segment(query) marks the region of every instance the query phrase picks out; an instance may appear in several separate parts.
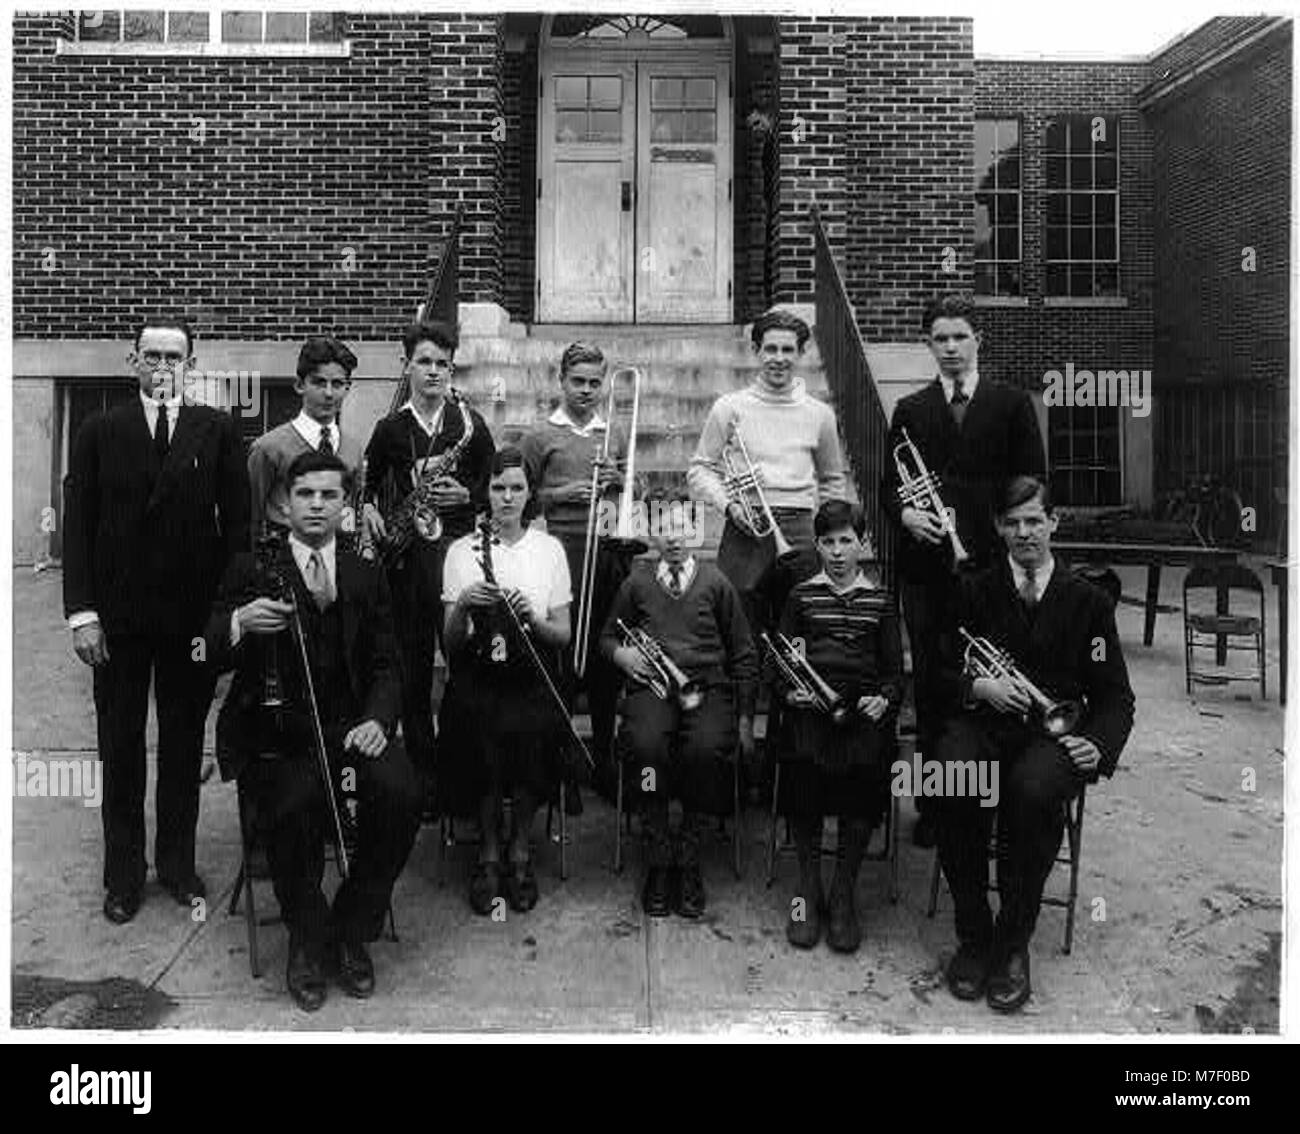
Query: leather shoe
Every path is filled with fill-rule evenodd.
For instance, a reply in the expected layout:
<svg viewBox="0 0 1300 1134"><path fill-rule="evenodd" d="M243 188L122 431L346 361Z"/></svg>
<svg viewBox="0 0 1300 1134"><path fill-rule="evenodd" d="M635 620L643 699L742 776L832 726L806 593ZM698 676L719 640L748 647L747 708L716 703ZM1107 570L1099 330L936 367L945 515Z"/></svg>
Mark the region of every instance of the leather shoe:
<svg viewBox="0 0 1300 1134"><path fill-rule="evenodd" d="M179 905L191 907L196 898L206 898L207 893L205 884L200 876L193 874L187 879L179 881L160 879L160 884L174 899Z"/></svg>
<svg viewBox="0 0 1300 1134"><path fill-rule="evenodd" d="M375 987L375 980L373 963L364 944L360 942L341 941L339 945L338 960L338 980L340 985L349 995L359 998L367 998L373 994Z"/></svg>
<svg viewBox="0 0 1300 1134"><path fill-rule="evenodd" d="M1026 948L1009 949L993 967L988 978L987 999L990 1008L1001 1013L1015 1013L1030 999L1031 989L1029 958Z"/></svg>
<svg viewBox="0 0 1300 1134"><path fill-rule="evenodd" d="M819 893L812 897L797 895L797 900L803 903L802 912L804 916L797 919L794 916L795 909L792 903L791 915L786 933L789 944L800 949L813 949L821 939L822 929L822 897Z"/></svg>
<svg viewBox="0 0 1300 1134"><path fill-rule="evenodd" d="M291 947L286 976L286 982L290 995L300 1008L308 1012L315 1012L324 1004L327 994L325 973L319 959L306 947L300 945Z"/></svg>
<svg viewBox="0 0 1300 1134"><path fill-rule="evenodd" d="M677 914L686 919L696 920L703 915L706 903L706 896L701 871L697 864L680 867L678 883L673 898L673 905Z"/></svg>
<svg viewBox="0 0 1300 1134"><path fill-rule="evenodd" d="M827 931L827 944L833 951L852 954L858 950L862 939L862 931L853 900L853 894L845 887L836 887L831 895Z"/></svg>
<svg viewBox="0 0 1300 1134"><path fill-rule="evenodd" d="M988 949L964 942L947 965L946 980L949 990L956 998L969 1001L978 999L984 994L988 977Z"/></svg>
<svg viewBox="0 0 1300 1134"><path fill-rule="evenodd" d="M125 893L116 893L110 892L106 895L103 905L103 912L108 921L116 925L126 924L134 918L141 904L141 895L139 890Z"/></svg>
<svg viewBox="0 0 1300 1134"><path fill-rule="evenodd" d="M668 870L663 867L651 867L648 871L642 894L643 910L648 916L658 918L667 917L671 911L670 887Z"/></svg>

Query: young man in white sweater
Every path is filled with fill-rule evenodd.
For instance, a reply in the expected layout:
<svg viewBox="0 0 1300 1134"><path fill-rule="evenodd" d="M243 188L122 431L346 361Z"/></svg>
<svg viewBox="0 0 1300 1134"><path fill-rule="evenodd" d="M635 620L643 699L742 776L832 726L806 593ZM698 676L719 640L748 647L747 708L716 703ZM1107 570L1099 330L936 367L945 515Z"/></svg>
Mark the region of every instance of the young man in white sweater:
<svg viewBox="0 0 1300 1134"><path fill-rule="evenodd" d="M716 564L738 593L752 634L773 631L792 587L820 571L813 524L816 509L828 499L845 499L847 485L836 420L832 407L808 394L803 380L795 373L811 334L808 325L789 312L773 309L760 316L752 326L751 339L760 367L748 387L721 395L710 410L687 475L692 495L706 500L726 516ZM779 560L774 536L754 537L740 504L729 496L723 473L723 451L735 449L737 432L754 465L777 526L794 553ZM751 764L745 771L752 786L771 783L772 753L764 751L762 771ZM780 706L774 703L769 713L768 735L777 735Z"/></svg>
<svg viewBox="0 0 1300 1134"><path fill-rule="evenodd" d="M791 313L773 309L755 321L750 335L760 366L748 387L719 396L707 418L687 477L693 496L708 501L727 517L716 562L740 594L752 631L771 630L792 587L819 571L812 521L817 507L828 499L845 499L847 486L836 420L831 406L809 395L796 370L811 334L808 325ZM733 430L738 432L760 476L764 493L781 532L796 554L778 563L774 537L756 539L750 532L739 503L729 498L722 471L722 452L734 445Z"/></svg>

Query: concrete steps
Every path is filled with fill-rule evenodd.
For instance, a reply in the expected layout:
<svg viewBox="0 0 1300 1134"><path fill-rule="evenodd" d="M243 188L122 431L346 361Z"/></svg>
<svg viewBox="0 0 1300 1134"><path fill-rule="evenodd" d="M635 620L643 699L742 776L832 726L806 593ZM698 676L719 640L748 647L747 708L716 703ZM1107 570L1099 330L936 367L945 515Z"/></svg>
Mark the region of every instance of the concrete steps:
<svg viewBox="0 0 1300 1134"><path fill-rule="evenodd" d="M666 482L682 484L709 409L720 394L747 386L755 373L756 361L744 326L654 326L566 325L511 327L506 335L465 337L457 353L456 382L490 427L499 444L512 444L549 416L559 402L558 370L561 356L570 343L583 340L604 350L612 371L623 365L637 366L642 376L635 466L648 486ZM800 373L813 396L831 399L815 342L810 345ZM721 517L702 507L703 541L698 553L713 556L721 533ZM626 424L631 412L630 390L619 387L617 418Z"/></svg>

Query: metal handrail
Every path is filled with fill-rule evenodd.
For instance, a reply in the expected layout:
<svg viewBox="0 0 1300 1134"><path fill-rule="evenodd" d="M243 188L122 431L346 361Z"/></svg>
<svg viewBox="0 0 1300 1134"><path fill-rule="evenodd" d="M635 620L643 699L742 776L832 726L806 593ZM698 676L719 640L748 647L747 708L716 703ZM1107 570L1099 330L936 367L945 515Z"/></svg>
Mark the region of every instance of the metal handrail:
<svg viewBox="0 0 1300 1134"><path fill-rule="evenodd" d="M817 208L809 210L815 243L815 276L816 338L836 410L847 454L857 485L883 583L895 593L896 529L882 502L882 485L890 452L888 446L889 423L868 362L857 319Z"/></svg>

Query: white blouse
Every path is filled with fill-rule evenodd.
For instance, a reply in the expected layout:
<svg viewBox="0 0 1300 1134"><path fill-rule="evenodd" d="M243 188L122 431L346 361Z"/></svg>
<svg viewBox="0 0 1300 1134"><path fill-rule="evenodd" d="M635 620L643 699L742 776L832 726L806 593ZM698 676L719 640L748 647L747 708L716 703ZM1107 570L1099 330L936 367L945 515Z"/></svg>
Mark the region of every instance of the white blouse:
<svg viewBox="0 0 1300 1134"><path fill-rule="evenodd" d="M492 561L497 582L503 590L520 590L534 610L540 617L572 602L571 579L564 548L557 538L530 527L513 547L499 541L492 546ZM477 530L454 541L448 549L444 563L442 600L447 603L455 602L463 591L484 578L479 555L480 534Z"/></svg>

